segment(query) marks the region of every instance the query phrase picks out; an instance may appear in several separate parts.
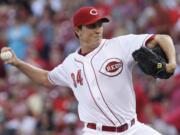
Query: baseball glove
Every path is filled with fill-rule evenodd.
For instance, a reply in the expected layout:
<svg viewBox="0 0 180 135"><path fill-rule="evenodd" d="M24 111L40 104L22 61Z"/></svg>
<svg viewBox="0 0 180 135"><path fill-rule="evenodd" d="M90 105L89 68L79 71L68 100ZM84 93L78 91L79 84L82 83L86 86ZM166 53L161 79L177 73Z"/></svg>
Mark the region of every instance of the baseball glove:
<svg viewBox="0 0 180 135"><path fill-rule="evenodd" d="M168 61L165 54L162 49L161 49L159 45L155 45L157 46L152 49L144 47L142 47L139 49L133 52L132 55L134 59L137 63L141 70L146 74L153 76L155 78L166 79L170 78L173 74L174 73L170 73L166 72L166 63L168 63Z"/></svg>

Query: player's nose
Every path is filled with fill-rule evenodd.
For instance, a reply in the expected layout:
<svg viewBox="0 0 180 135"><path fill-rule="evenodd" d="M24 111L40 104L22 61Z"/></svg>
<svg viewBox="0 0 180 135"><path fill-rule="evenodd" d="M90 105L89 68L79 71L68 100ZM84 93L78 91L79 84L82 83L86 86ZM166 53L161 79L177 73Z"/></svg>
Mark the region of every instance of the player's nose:
<svg viewBox="0 0 180 135"><path fill-rule="evenodd" d="M101 34L102 32L102 28L100 27L95 28L94 30L96 34Z"/></svg>

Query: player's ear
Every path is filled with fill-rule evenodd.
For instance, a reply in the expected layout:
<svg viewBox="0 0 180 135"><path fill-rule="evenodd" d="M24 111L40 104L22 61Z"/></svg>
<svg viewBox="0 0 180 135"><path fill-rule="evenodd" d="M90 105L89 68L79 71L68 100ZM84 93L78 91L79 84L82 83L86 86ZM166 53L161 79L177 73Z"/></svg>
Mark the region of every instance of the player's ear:
<svg viewBox="0 0 180 135"><path fill-rule="evenodd" d="M75 27L74 30L75 35L78 39L79 37L79 35L82 28L82 26L78 26L80 27Z"/></svg>
<svg viewBox="0 0 180 135"><path fill-rule="evenodd" d="M79 38L78 31L79 30L74 30L74 33L77 38Z"/></svg>

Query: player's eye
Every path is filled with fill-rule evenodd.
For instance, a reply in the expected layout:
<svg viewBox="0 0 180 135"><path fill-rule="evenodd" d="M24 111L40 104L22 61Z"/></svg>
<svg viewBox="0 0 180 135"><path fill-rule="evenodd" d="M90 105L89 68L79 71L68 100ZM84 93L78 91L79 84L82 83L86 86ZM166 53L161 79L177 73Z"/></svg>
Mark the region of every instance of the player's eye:
<svg viewBox="0 0 180 135"><path fill-rule="evenodd" d="M90 29L94 29L97 28L102 27L102 22L101 21L88 25L85 26Z"/></svg>

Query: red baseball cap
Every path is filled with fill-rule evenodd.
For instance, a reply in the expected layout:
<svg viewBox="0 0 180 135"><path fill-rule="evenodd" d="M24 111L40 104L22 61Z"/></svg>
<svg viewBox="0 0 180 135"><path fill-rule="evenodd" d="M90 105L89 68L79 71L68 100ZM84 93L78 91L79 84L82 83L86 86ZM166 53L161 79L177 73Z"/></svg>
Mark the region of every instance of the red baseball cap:
<svg viewBox="0 0 180 135"><path fill-rule="evenodd" d="M110 20L106 17L100 13L101 12L94 7L90 6L84 6L86 7L82 7L78 10L77 10L73 16L73 23L74 27L77 27L83 25L87 25L92 24L100 20L103 22L109 22Z"/></svg>

